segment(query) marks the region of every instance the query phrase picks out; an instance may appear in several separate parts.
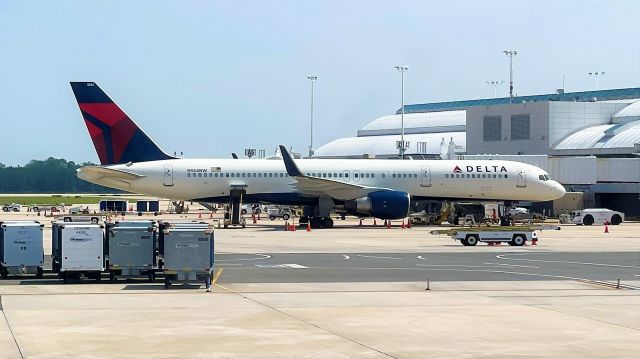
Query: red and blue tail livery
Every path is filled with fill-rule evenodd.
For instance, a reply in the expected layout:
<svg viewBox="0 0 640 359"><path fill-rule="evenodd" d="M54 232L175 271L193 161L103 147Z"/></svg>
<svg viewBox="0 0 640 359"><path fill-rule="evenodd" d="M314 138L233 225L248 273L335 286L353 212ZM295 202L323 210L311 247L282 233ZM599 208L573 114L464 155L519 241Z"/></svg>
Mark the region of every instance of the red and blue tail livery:
<svg viewBox="0 0 640 359"><path fill-rule="evenodd" d="M119 164L131 162L141 162L171 159L173 158L162 151L94 82L71 82L71 86L99 158L102 165Z"/></svg>

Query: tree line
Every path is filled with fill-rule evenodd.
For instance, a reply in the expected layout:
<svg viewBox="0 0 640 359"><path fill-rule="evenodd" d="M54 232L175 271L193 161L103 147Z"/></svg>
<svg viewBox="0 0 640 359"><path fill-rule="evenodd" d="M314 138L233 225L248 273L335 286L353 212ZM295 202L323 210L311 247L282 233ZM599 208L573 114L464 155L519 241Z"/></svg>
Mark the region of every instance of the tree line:
<svg viewBox="0 0 640 359"><path fill-rule="evenodd" d="M112 193L120 191L97 185L79 179L76 175L76 169L88 165L96 165L89 162L78 164L72 161L50 157L45 160L33 160L23 166L6 166L0 162L0 193Z"/></svg>

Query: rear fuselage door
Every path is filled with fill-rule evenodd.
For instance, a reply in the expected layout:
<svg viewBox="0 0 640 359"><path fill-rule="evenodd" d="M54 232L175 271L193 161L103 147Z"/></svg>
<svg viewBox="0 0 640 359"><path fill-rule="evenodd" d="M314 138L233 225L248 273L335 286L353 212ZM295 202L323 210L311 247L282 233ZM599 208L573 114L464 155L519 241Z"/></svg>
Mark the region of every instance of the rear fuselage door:
<svg viewBox="0 0 640 359"><path fill-rule="evenodd" d="M171 164L167 164L164 168L164 186L172 186L174 185L173 174L173 167Z"/></svg>
<svg viewBox="0 0 640 359"><path fill-rule="evenodd" d="M431 176L430 167L426 166L421 167L421 186L424 187L430 187L431 185Z"/></svg>
<svg viewBox="0 0 640 359"><path fill-rule="evenodd" d="M526 170L522 168L517 170L517 187L525 187L527 186L526 179Z"/></svg>

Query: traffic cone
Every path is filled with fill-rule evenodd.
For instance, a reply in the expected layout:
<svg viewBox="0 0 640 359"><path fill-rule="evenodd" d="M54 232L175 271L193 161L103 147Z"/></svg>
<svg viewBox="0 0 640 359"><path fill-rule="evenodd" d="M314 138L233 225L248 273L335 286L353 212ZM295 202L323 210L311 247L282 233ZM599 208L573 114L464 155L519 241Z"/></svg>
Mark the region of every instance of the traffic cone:
<svg viewBox="0 0 640 359"><path fill-rule="evenodd" d="M289 226L288 222L289 221L285 222L284 227L284 231L288 231L289 230Z"/></svg>
<svg viewBox="0 0 640 359"><path fill-rule="evenodd" d="M609 233L608 224L609 223L605 221L604 225L605 225L604 233Z"/></svg>
<svg viewBox="0 0 640 359"><path fill-rule="evenodd" d="M377 226L376 218L374 218L373 225L374 227Z"/></svg>
<svg viewBox="0 0 640 359"><path fill-rule="evenodd" d="M292 231L296 231L296 226L295 222L292 222L291 228L292 226Z"/></svg>
<svg viewBox="0 0 640 359"><path fill-rule="evenodd" d="M407 221L407 228L410 229L411 229L411 221L410 217Z"/></svg>
<svg viewBox="0 0 640 359"><path fill-rule="evenodd" d="M202 212L199 212L198 217L200 220L202 217Z"/></svg>
<svg viewBox="0 0 640 359"><path fill-rule="evenodd" d="M361 217L359 221L359 226L363 226L363 221Z"/></svg>
<svg viewBox="0 0 640 359"><path fill-rule="evenodd" d="M307 224L306 230L307 232L311 232L311 228L310 221L308 221Z"/></svg>
<svg viewBox="0 0 640 359"><path fill-rule="evenodd" d="M213 219L213 212L210 212L210 214L209 219Z"/></svg>
<svg viewBox="0 0 640 359"><path fill-rule="evenodd" d="M257 223L256 219L256 215L254 214L252 214L252 220L253 224L256 224Z"/></svg>
<svg viewBox="0 0 640 359"><path fill-rule="evenodd" d="M391 229L391 221L389 220L387 220L387 229Z"/></svg>
<svg viewBox="0 0 640 359"><path fill-rule="evenodd" d="M401 228L404 229L405 229L405 222L403 218L402 221Z"/></svg>
<svg viewBox="0 0 640 359"><path fill-rule="evenodd" d="M531 245L537 245L537 240L538 242L537 238L532 238Z"/></svg>
<svg viewBox="0 0 640 359"><path fill-rule="evenodd" d="M257 220L260 220L260 213L258 213L257 216Z"/></svg>

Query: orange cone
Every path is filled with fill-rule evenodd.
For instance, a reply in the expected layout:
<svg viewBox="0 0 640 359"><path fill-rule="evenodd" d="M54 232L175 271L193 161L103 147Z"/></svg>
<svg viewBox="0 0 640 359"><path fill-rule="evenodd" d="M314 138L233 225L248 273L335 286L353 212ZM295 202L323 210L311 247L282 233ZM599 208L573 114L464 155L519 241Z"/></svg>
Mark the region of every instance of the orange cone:
<svg viewBox="0 0 640 359"><path fill-rule="evenodd" d="M359 221L359 226L362 226L363 225L363 221L361 217Z"/></svg>
<svg viewBox="0 0 640 359"><path fill-rule="evenodd" d="M410 217L407 221L407 228L410 229L411 229L411 221Z"/></svg>
<svg viewBox="0 0 640 359"><path fill-rule="evenodd" d="M389 220L387 220L387 229L391 229L391 221Z"/></svg>
<svg viewBox="0 0 640 359"><path fill-rule="evenodd" d="M405 223L404 218L402 221L401 228L404 229L405 227Z"/></svg>
<svg viewBox="0 0 640 359"><path fill-rule="evenodd" d="M294 221L291 226L292 230L292 231L296 231L296 225Z"/></svg>
<svg viewBox="0 0 640 359"><path fill-rule="evenodd" d="M373 225L376 226L377 226L376 218L374 218L374 220Z"/></svg>
<svg viewBox="0 0 640 359"><path fill-rule="evenodd" d="M198 218L201 219L202 217L202 212L199 212Z"/></svg>
<svg viewBox="0 0 640 359"><path fill-rule="evenodd" d="M252 220L253 224L256 224L257 223L255 214L252 214Z"/></svg>
<svg viewBox="0 0 640 359"><path fill-rule="evenodd" d="M210 212L210 214L209 219L213 219L213 212Z"/></svg>
<svg viewBox="0 0 640 359"><path fill-rule="evenodd" d="M604 225L605 225L604 233L609 233L608 224L609 223L605 221Z"/></svg>
<svg viewBox="0 0 640 359"><path fill-rule="evenodd" d="M307 222L307 226L306 230L307 232L311 232L311 226L309 221Z"/></svg>
<svg viewBox="0 0 640 359"><path fill-rule="evenodd" d="M532 238L531 245L537 245L537 238Z"/></svg>

